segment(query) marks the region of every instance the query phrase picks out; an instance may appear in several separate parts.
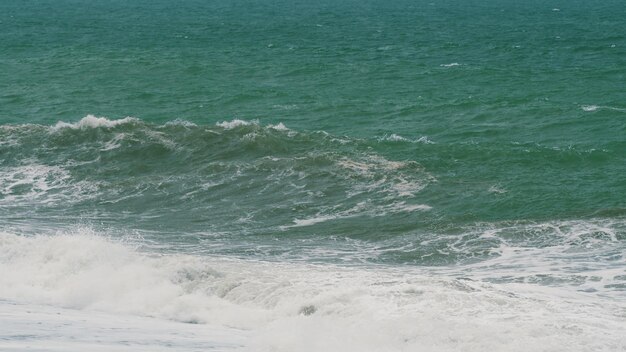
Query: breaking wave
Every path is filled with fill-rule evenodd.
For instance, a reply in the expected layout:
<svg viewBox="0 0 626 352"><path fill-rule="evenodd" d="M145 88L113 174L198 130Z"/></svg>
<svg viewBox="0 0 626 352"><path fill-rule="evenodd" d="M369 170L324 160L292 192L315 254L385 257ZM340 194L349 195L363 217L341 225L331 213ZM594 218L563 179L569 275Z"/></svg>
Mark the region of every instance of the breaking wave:
<svg viewBox="0 0 626 352"><path fill-rule="evenodd" d="M0 297L18 302L45 304L80 310L130 314L184 322L237 328L250 331L250 340L244 343L252 351L317 351L358 349L364 351L428 349L440 351L457 350L481 351L488 349L516 351L553 346L553 350L565 347L575 351L624 348L623 325L626 313L617 301L606 297L599 306L598 297L556 288L528 285L520 291L519 284L493 284L467 279L431 274L427 271L403 268L365 267L344 268L333 266L299 265L201 257L179 254L166 255L142 251L127 243L106 239L86 229L51 236L20 236L8 233L0 234Z"/></svg>

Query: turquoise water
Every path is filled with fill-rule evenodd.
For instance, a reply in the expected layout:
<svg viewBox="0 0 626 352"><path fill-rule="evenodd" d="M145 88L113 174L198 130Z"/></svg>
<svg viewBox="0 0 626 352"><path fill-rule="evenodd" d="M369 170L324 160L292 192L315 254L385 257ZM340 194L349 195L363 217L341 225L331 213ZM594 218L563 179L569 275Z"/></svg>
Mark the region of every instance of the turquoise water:
<svg viewBox="0 0 626 352"><path fill-rule="evenodd" d="M529 289L512 285L586 294L593 304L623 297L626 286L626 20L626 5L620 1L328 1L314 2L288 1L62 1L0 2L0 231L5 232L0 264L17 263L17 241L30 239L48 249L23 255L35 263L50 255L49 241L87 234L129 246L140 255L188 256L292 265L321 265L328 270L422 270L419 275L465 279L497 285L515 294ZM60 304L49 293L49 280L42 283L30 303ZM120 252L97 239L75 239L89 248ZM22 291L7 289L0 298L14 300ZM75 253L56 252L61 261L76 260ZM612 347L626 346L623 340L608 340ZM24 281L5 282L6 287L21 287ZM583 337L595 335L583 325ZM205 285L206 274L195 278ZM371 282L365 273L360 284ZM350 286L337 278L339 287ZM320 309L316 304L305 315ZM495 349L513 350L496 344Z"/></svg>

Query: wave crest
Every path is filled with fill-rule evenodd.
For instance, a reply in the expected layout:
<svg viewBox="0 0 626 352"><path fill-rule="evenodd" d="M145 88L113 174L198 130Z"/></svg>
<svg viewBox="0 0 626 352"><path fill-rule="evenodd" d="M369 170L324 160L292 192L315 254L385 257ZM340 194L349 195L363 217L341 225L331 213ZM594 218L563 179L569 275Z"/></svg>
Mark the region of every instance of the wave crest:
<svg viewBox="0 0 626 352"><path fill-rule="evenodd" d="M113 120L103 117L97 117L93 115L87 115L77 122L73 123L69 123L61 121L57 122L53 127L53 130L57 130L65 128L77 129L98 128L110 128L125 124L141 122L138 118L130 117L126 117L122 119Z"/></svg>
<svg viewBox="0 0 626 352"><path fill-rule="evenodd" d="M258 121L249 121L238 119L234 119L230 121L224 121L216 123L216 126L221 127L228 130L228 129L232 129L243 126L248 126L253 125L257 126L259 125Z"/></svg>

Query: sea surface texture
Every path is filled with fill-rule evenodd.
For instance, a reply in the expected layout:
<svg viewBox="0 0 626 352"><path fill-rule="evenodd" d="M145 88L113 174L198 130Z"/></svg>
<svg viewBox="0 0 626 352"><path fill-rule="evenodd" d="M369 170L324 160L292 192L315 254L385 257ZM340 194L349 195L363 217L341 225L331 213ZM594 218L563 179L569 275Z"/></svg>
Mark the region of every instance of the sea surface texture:
<svg viewBox="0 0 626 352"><path fill-rule="evenodd" d="M308 1L41 0L0 2L0 351L238 351L309 352L462 351L626 351L626 2L619 0L591 1L332 0Z"/></svg>

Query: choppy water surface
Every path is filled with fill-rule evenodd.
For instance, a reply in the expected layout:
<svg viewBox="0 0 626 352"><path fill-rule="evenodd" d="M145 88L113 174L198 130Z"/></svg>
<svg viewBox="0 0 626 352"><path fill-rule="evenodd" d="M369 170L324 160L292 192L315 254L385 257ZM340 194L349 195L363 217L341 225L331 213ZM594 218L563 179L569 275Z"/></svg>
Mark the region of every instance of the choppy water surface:
<svg viewBox="0 0 626 352"><path fill-rule="evenodd" d="M0 347L10 350L62 348L66 350L156 350L351 351L473 350L614 351L626 348L623 332L626 321L626 179L625 6L620 2L417 2L395 1L385 3L344 1L315 3L219 2L37 2L0 4L0 199Z"/></svg>

